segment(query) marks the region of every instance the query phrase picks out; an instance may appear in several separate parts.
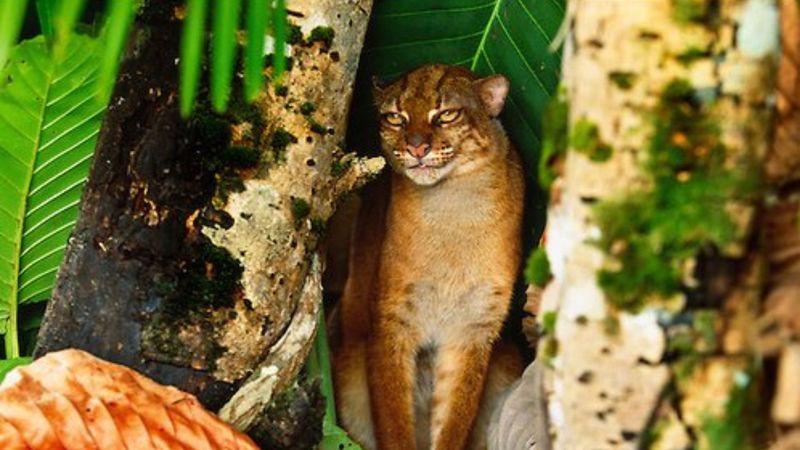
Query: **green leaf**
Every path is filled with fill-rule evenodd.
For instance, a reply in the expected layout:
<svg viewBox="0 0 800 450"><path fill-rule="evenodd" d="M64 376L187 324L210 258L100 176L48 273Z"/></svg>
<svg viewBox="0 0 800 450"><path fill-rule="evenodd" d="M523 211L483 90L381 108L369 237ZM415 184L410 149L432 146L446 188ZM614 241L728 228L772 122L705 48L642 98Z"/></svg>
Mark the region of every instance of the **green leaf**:
<svg viewBox="0 0 800 450"><path fill-rule="evenodd" d="M321 379L321 391L326 400L326 408L323 423L323 436L318 448L322 450L339 450L343 449L354 450L361 450L359 446L349 438L346 432L336 425L335 398L334 394L330 360L330 353L327 341L327 335L325 327L324 312L320 311L317 333L314 344L308 358L307 365L308 372L311 377L317 377Z"/></svg>
<svg viewBox="0 0 800 450"><path fill-rule="evenodd" d="M10 371L19 366L30 364L33 358L27 357L18 357L16 358L0 360L0 382L2 382L5 377Z"/></svg>
<svg viewBox="0 0 800 450"><path fill-rule="evenodd" d="M239 16L240 0L229 0L225 1L217 1L213 19L211 73L211 89L212 105L217 112L222 112L226 109L230 94L232 78L235 60L236 42L236 33Z"/></svg>
<svg viewBox="0 0 800 450"><path fill-rule="evenodd" d="M54 4L55 0L36 0L36 5L37 15L39 20L41 31L48 43L51 42L54 37Z"/></svg>
<svg viewBox="0 0 800 450"><path fill-rule="evenodd" d="M264 42L271 9L267 8L267 0L250 0L247 10L247 40L245 52L244 88L246 101L253 101L263 85Z"/></svg>
<svg viewBox="0 0 800 450"><path fill-rule="evenodd" d="M560 72L560 53L551 53L548 49L561 24L564 14L564 0L407 0L376 2L370 23L361 63L361 103L358 108L368 108L364 91L372 75L385 79L392 79L409 70L427 63L446 63L466 66L483 75L502 73L511 81L511 89L503 116L503 121L513 140L530 164L536 161L542 137L541 118L550 97L557 88Z"/></svg>
<svg viewBox="0 0 800 450"><path fill-rule="evenodd" d="M75 25L78 21L85 6L85 0L59 0L54 2L55 4L53 8L54 13L53 18L53 23L55 35L55 41L54 52L58 58L63 55L68 39Z"/></svg>
<svg viewBox="0 0 800 450"><path fill-rule="evenodd" d="M191 112L198 87L200 77L203 48L205 34L204 29L207 11L207 0L189 0L187 7L186 18L183 30L181 45L180 72L180 109L183 117L188 117Z"/></svg>
<svg viewBox="0 0 800 450"><path fill-rule="evenodd" d="M109 100L115 81L120 62L120 57L126 42L129 29L135 16L136 5L134 0L115 0L109 3L109 16L103 30L103 41L104 45L99 78L99 101L104 104Z"/></svg>
<svg viewBox="0 0 800 450"><path fill-rule="evenodd" d="M3 0L0 4L0 71L4 67L8 57L11 48L17 40L23 21L27 5L27 0Z"/></svg>
<svg viewBox="0 0 800 450"><path fill-rule="evenodd" d="M276 85L279 84L286 67L285 46L287 38L287 17L285 0L276 0L276 5L273 14L274 19L273 26L274 45L273 62L273 81Z"/></svg>
<svg viewBox="0 0 800 450"><path fill-rule="evenodd" d="M6 316L4 338L7 358L19 356L17 313L19 305L48 299L70 233L75 222L82 188L86 178L105 106L99 103L96 95L99 60L98 41L73 33L65 44L63 59L58 60L48 52L43 36L24 42L15 48L10 63L0 77L8 82L0 91L0 188L0 317Z"/></svg>

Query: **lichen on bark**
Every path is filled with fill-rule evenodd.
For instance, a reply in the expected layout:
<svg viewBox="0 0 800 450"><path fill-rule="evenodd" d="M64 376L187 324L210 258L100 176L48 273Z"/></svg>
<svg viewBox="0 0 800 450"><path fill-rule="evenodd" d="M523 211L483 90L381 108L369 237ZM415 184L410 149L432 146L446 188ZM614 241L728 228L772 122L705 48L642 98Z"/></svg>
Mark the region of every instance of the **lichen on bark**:
<svg viewBox="0 0 800 450"><path fill-rule="evenodd" d="M569 110L568 117L569 149L551 187L546 246L553 278L543 291L541 318L555 316L554 335L559 349L545 369L544 381L553 449L592 448L682 448L696 435L701 448L708 448L706 434L727 417L695 397L697 390L675 392L673 384L678 369L671 361L695 362L682 366L687 380L706 364L733 381L747 355L746 347L728 353L725 338L736 322L734 310L750 302L758 285L758 261L745 260L758 191L750 175L758 172L766 147L770 113L769 102L775 65L775 25L769 21L775 6L771 1L654 0L647 2L572 0L569 5L570 30L563 59L563 82ZM685 403L662 401L674 394L686 401L703 420L688 425L684 420L688 410L675 411ZM684 354L678 339L689 340L693 355ZM613 149L607 160L596 153L605 145ZM742 42L742 33L761 33L757 38ZM723 388L722 405L734 390ZM704 349L696 346L703 340L715 341Z"/></svg>

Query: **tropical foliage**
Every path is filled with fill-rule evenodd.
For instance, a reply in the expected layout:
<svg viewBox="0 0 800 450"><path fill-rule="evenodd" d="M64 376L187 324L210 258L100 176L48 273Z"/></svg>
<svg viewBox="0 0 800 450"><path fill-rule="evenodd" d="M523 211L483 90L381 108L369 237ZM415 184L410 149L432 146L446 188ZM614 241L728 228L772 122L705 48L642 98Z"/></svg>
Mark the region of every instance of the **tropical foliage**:
<svg viewBox="0 0 800 450"><path fill-rule="evenodd" d="M97 39L74 34L64 45L63 57L49 52L44 38L40 37L23 43L14 49L10 63L1 76L7 82L0 92L0 121L3 125L3 138L0 142L0 164L3 168L0 184L0 317L4 334L6 356L12 358L20 356L17 325L19 305L48 299L67 240L75 221L82 187L88 171L104 108L97 95L100 66L100 53Z"/></svg>

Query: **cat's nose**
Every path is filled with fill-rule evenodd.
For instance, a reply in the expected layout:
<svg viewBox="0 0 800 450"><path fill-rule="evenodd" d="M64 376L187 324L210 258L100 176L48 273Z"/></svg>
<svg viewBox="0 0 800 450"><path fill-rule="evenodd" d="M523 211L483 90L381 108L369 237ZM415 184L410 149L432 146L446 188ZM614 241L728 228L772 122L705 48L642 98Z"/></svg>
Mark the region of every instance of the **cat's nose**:
<svg viewBox="0 0 800 450"><path fill-rule="evenodd" d="M406 149L407 149L408 153L414 157L419 159L424 157L429 153L431 149L430 145L426 143L421 144L416 146L411 145L407 145Z"/></svg>

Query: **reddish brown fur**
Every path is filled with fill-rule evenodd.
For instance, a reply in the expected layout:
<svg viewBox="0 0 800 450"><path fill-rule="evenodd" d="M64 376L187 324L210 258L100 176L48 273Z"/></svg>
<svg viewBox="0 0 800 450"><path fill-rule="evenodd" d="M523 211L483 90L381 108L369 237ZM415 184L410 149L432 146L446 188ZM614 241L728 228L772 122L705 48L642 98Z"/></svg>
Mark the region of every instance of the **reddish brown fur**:
<svg viewBox="0 0 800 450"><path fill-rule="evenodd" d="M521 370L516 354L506 351L492 353L507 311L520 257L520 233L524 188L520 163L495 115L500 111L507 87L505 79L497 76L479 80L466 69L433 64L416 70L390 86L375 93L381 113L401 114L406 122L400 127L383 120L381 135L385 153L394 169L390 182L372 186L359 217L349 276L341 304L341 342L335 352L337 402L344 425L367 448L373 448L373 424L378 449L410 450L431 442L435 450L465 449L481 403L490 404L483 391L490 357L498 362L491 370ZM420 161L405 150L416 139L431 144L431 153ZM418 379L422 368L429 366L433 390L428 407ZM430 120L447 109L460 111L457 119L444 125ZM510 376L490 376L508 384ZM430 419L430 430L419 430ZM470 448L482 448L481 442L473 442ZM369 397L364 391L365 382L369 384Z"/></svg>

